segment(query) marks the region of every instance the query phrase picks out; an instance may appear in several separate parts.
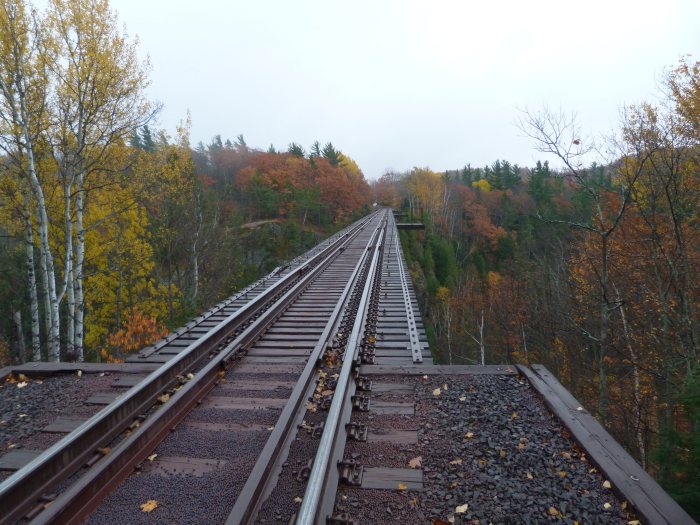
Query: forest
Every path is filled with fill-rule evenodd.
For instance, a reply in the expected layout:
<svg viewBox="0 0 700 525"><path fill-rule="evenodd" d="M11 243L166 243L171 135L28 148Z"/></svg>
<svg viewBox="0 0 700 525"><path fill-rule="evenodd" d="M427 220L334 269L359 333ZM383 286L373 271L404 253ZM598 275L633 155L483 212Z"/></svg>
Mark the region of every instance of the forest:
<svg viewBox="0 0 700 525"><path fill-rule="evenodd" d="M597 141L582 139L576 116L546 109L522 113L520 127L536 148L559 166L556 170L546 160L526 169L502 160L481 168L471 167L437 173L425 167L402 173L385 173L373 186L374 200L403 211L406 220L426 223L426 232L402 231L402 241L412 277L417 287L435 361L452 364L542 363L547 366L643 465L695 516L700 516L700 316L700 169L700 63L680 62L664 79L665 101L660 105L643 104L624 108L618 134ZM595 154L605 162L590 162Z"/></svg>
<svg viewBox="0 0 700 525"><path fill-rule="evenodd" d="M367 212L374 201L404 213L406 220L426 223L426 232L402 231L403 248L419 297L435 361L450 364L543 363L694 516L700 516L700 273L700 64L684 59L663 78L663 100L624 108L616 134L596 141L583 136L575 116L546 109L521 114L520 127L543 159L527 168L499 159L490 165L435 172L427 167L386 173L369 185L356 162L330 142L262 149L248 146L242 134L231 140L216 136L207 144L190 144L190 115L171 134L155 127L160 106L147 98L150 63L138 60L136 42L128 38L106 0L50 0L42 13L20 0L2 0L0 11L0 365L33 360L119 361Z"/></svg>

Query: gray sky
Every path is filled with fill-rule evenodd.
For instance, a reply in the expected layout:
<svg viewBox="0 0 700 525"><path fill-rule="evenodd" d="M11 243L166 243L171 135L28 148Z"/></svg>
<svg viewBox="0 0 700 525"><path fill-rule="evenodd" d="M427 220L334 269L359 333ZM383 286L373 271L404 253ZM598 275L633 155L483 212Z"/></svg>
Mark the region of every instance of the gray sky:
<svg viewBox="0 0 700 525"><path fill-rule="evenodd" d="M661 73L686 53L700 60L700 0L533 0L431 1L235 0L111 0L130 34L139 36L141 53L149 55L153 66L150 96L165 103L159 124L171 133L189 108L192 115L192 141L208 143L215 133L231 139L242 133L251 147L285 149L291 140L308 147L314 140L329 141L356 160L368 178L376 178L387 169L402 170L424 165L439 171L469 164L480 166L500 158L528 166L541 157L515 126L518 108L548 106L577 112L584 129L594 136L608 132L615 126L621 105L654 99Z"/></svg>

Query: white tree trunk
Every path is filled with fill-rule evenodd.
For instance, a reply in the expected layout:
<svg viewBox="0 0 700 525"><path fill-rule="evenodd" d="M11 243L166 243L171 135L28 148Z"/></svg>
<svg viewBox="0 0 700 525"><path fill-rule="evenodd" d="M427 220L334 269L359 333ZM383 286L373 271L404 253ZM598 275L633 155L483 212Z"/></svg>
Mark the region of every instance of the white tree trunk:
<svg viewBox="0 0 700 525"><path fill-rule="evenodd" d="M24 206L25 234L26 259L27 271L27 280L29 292L30 304L31 331L32 343L32 357L33 361L41 361L41 347L40 330L39 307L34 256L34 239L29 195L24 190Z"/></svg>
<svg viewBox="0 0 700 525"><path fill-rule="evenodd" d="M64 220L65 252L64 275L62 290L58 297L60 303L65 293L67 300L68 317L66 321L66 351L69 359L73 359L75 355L74 343L75 331L75 298L73 276L73 226L71 214L71 207L72 177L71 175L64 185Z"/></svg>
<svg viewBox="0 0 700 525"><path fill-rule="evenodd" d="M84 176L82 172L77 177L76 213L76 254L74 270L75 309L74 338L74 346L77 358L80 362L84 360L84 350L83 346L84 332L84 314L85 310L83 284L83 273L85 254L84 202L84 193L83 188Z"/></svg>
<svg viewBox="0 0 700 525"><path fill-rule="evenodd" d="M483 332L484 328L484 312L482 309L481 316L481 322L479 326L480 339L479 340L480 349L481 365L485 367L485 353L484 336Z"/></svg>

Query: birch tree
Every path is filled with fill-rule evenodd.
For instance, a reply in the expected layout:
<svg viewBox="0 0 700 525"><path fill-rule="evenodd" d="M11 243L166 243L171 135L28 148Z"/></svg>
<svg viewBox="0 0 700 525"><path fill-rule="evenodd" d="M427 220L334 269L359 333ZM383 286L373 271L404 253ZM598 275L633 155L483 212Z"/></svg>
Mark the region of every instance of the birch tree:
<svg viewBox="0 0 700 525"><path fill-rule="evenodd" d="M65 263L64 290L68 295L68 309L67 332L68 350L80 360L84 358L83 344L85 303L84 276L86 231L91 227L84 220L91 180L94 175L105 170L105 162L112 145L126 141L137 129L151 120L157 108L146 99L144 91L148 84L148 63L141 63L136 56L136 42L131 42L126 35L118 30L116 15L110 8L107 0L52 0L48 11L48 25L56 41L50 67L57 88L53 109L58 118L52 134L54 150L64 183L65 215ZM75 246L73 246L73 219L75 230Z"/></svg>
<svg viewBox="0 0 700 525"><path fill-rule="evenodd" d="M0 10L0 148L17 170L29 189L32 198L25 199L25 217L35 216L39 242L40 263L45 301L45 320L48 345L48 360L60 360L60 332L59 303L56 284L56 273L49 233L50 224L45 193L39 168L38 154L45 139L49 120L47 101L49 97L50 82L46 51L48 42L39 31L35 13L29 14L25 3L20 0L1 0ZM30 281L34 267L33 252L27 249L27 264ZM27 242L34 241L27 230ZM32 312L38 312L38 305L32 305ZM35 285L35 281L29 285L31 290Z"/></svg>

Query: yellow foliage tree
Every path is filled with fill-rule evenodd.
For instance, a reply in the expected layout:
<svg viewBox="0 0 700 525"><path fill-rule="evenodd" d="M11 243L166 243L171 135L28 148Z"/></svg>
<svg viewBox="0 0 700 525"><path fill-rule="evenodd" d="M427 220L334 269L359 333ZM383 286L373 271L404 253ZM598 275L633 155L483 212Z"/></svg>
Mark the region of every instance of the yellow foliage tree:
<svg viewBox="0 0 700 525"><path fill-rule="evenodd" d="M167 286L157 283L152 274L154 266L153 249L149 241L146 212L134 202L130 189L114 184L109 191L91 194L92 203L86 216L87 231L86 238L86 262L89 269L85 278L86 286L86 313L89 317L85 339L86 346L90 348L103 348L109 334L122 324L125 313L137 304L144 315L157 319L164 319L168 311L168 302L174 298L179 301L179 292L174 285Z"/></svg>

